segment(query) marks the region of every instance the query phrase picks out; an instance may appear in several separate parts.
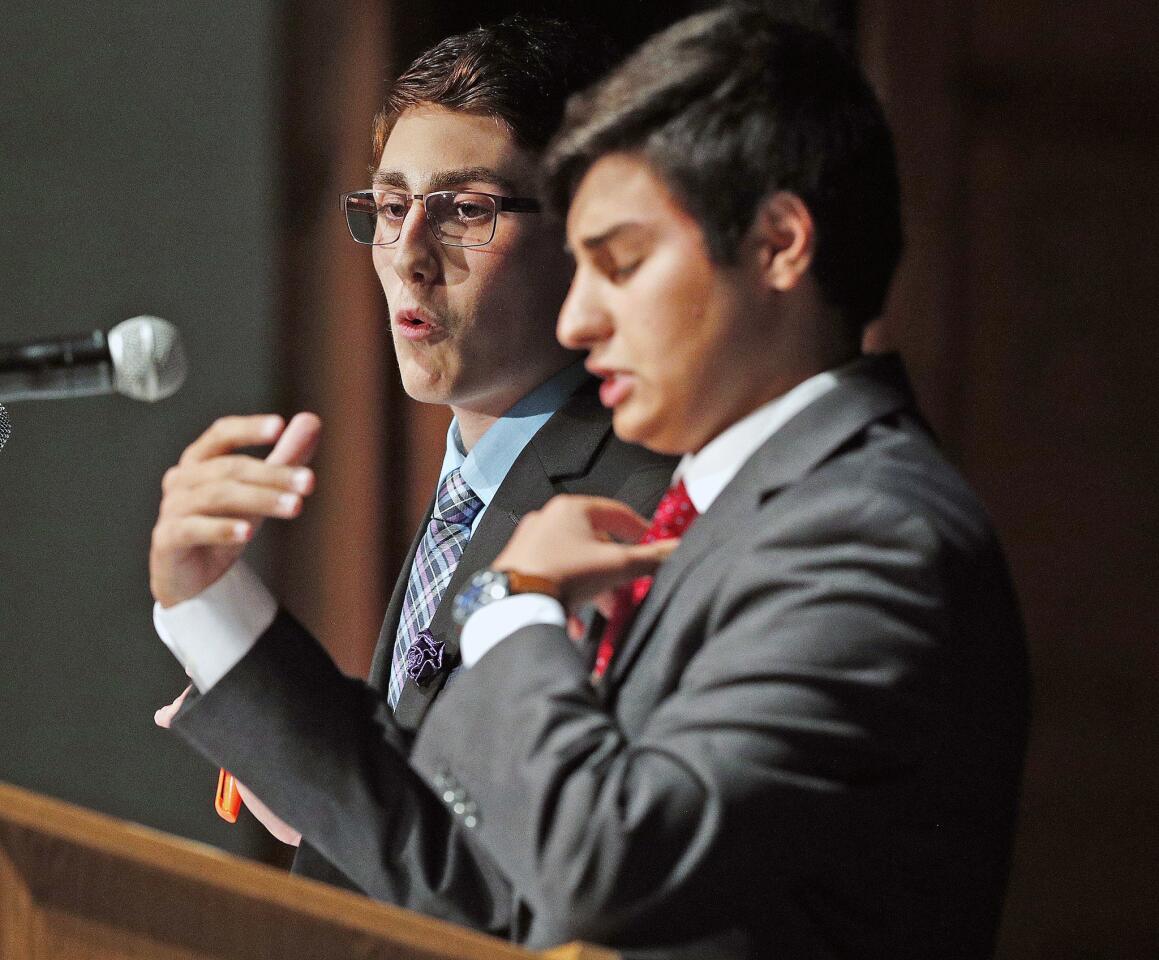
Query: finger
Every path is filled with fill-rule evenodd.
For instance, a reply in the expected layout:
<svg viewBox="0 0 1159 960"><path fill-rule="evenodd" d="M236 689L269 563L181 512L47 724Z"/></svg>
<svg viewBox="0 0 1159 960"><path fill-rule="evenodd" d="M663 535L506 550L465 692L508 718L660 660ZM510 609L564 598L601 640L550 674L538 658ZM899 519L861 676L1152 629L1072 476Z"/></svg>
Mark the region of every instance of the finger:
<svg viewBox="0 0 1159 960"><path fill-rule="evenodd" d="M168 729L171 725L172 718L178 711L192 688L191 684L170 704L163 707L157 710L154 715L154 721L160 727Z"/></svg>
<svg viewBox="0 0 1159 960"><path fill-rule="evenodd" d="M153 533L153 547L161 551L210 546L234 546L248 542L253 533L253 524L244 520L198 516L188 516L171 519L157 525Z"/></svg>
<svg viewBox="0 0 1159 960"><path fill-rule="evenodd" d="M272 465L266 461L244 455L223 455L212 459L174 468L167 472L163 480L163 492L170 493L182 488L188 488L228 480L280 490L287 490L307 495L314 490L314 473L308 467Z"/></svg>
<svg viewBox="0 0 1159 960"><path fill-rule="evenodd" d="M162 515L166 517L203 516L242 519L261 517L293 518L301 512L302 497L294 492L232 481L219 481L176 491L166 497L162 505Z"/></svg>
<svg viewBox="0 0 1159 960"><path fill-rule="evenodd" d="M591 601L605 620L609 620L613 614L617 595L615 590L605 590L595 595Z"/></svg>
<svg viewBox="0 0 1159 960"><path fill-rule="evenodd" d="M590 526L599 532L608 534L620 542L635 544L649 529L649 522L626 505L618 501L602 498L590 498L584 506Z"/></svg>
<svg viewBox="0 0 1159 960"><path fill-rule="evenodd" d="M585 636L586 630L584 623L578 616L572 614L567 617L566 631L569 637L573 642L578 642Z"/></svg>
<svg viewBox="0 0 1159 960"><path fill-rule="evenodd" d="M314 413L302 412L295 415L285 429L274 448L266 458L266 463L282 465L305 465L313 456L320 438L322 424L320 418Z"/></svg>
<svg viewBox="0 0 1159 960"><path fill-rule="evenodd" d="M626 575L626 579L633 579L637 577L651 575L679 545L679 539L668 539L645 544L622 547L623 571Z"/></svg>
<svg viewBox="0 0 1159 960"><path fill-rule="evenodd" d="M272 443L282 433L284 420L278 415L251 415L247 416L230 416L219 418L185 450L179 462L183 464L202 461L231 452L238 448Z"/></svg>

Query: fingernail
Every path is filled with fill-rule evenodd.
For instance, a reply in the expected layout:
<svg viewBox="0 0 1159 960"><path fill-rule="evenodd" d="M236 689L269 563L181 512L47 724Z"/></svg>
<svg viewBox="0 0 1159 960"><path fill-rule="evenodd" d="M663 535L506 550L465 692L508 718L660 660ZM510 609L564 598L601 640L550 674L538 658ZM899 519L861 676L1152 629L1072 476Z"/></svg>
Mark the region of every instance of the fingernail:
<svg viewBox="0 0 1159 960"><path fill-rule="evenodd" d="M245 542L250 538L250 525L244 522L240 522L234 525L233 532L233 537L236 542Z"/></svg>
<svg viewBox="0 0 1159 960"><path fill-rule="evenodd" d="M280 418L274 417L269 417L264 423L262 429L263 436L272 439L277 436L281 428L281 422Z"/></svg>
<svg viewBox="0 0 1159 960"><path fill-rule="evenodd" d="M292 474L291 483L292 487L300 493L306 493L309 487L311 480L311 472L307 469L298 469Z"/></svg>
<svg viewBox="0 0 1159 960"><path fill-rule="evenodd" d="M298 507L300 500L296 494L284 494L278 497L278 510L282 515L289 516L294 514Z"/></svg>

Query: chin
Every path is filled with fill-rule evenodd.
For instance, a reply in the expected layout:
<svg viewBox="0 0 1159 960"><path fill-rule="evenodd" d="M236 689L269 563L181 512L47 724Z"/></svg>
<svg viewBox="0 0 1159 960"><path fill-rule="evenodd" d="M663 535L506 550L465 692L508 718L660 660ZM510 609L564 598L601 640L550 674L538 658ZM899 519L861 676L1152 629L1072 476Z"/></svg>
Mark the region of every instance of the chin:
<svg viewBox="0 0 1159 960"><path fill-rule="evenodd" d="M404 361L400 366L400 377L404 391L412 399L418 402L430 404L449 404L450 390L445 378L440 373L425 370L413 364L409 364Z"/></svg>
<svg viewBox="0 0 1159 960"><path fill-rule="evenodd" d="M644 447L656 453L667 455L681 455L686 449L681 442L681 438L674 436L670 425L645 418L638 415L634 416L629 409L617 407L613 413L613 428L616 435L622 441Z"/></svg>
<svg viewBox="0 0 1159 960"><path fill-rule="evenodd" d="M409 398L419 403L435 405L448 405L449 399L440 391L432 389L421 389L413 387L404 381L403 387L405 392Z"/></svg>

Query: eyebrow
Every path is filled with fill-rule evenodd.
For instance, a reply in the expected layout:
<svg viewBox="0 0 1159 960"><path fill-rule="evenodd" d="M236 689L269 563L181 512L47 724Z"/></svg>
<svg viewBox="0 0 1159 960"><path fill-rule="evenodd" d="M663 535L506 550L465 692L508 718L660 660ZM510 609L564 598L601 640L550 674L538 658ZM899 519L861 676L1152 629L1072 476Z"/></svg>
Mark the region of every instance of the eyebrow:
<svg viewBox="0 0 1159 960"><path fill-rule="evenodd" d="M515 184L508 178L500 174L493 168L481 166L436 171L426 180L426 192L430 192L461 187L467 184L481 182L495 185L505 194L513 194L516 190ZM372 177L372 187L391 187L410 192L411 188L407 178L400 170L374 170Z"/></svg>
<svg viewBox="0 0 1159 960"><path fill-rule="evenodd" d="M647 228L647 224L637 221L626 221L614 225L597 235L585 238L580 241L581 246L590 251L605 245L624 233L635 230L643 230ZM570 244L565 244L565 248L568 252L572 252Z"/></svg>

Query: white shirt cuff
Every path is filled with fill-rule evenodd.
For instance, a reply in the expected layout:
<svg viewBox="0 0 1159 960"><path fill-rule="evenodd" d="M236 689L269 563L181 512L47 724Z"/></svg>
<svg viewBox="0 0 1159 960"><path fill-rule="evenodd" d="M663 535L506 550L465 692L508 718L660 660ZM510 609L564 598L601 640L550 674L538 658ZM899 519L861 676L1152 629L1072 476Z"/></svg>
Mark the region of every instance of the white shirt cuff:
<svg viewBox="0 0 1159 960"><path fill-rule="evenodd" d="M168 608L154 604L153 618L156 632L181 664L199 691L205 693L244 657L274 620L277 610L276 600L258 576L243 561L238 561L216 582L194 597Z"/></svg>
<svg viewBox="0 0 1159 960"><path fill-rule="evenodd" d="M460 653L464 668L470 668L494 646L520 628L535 624L566 626L566 617L563 606L555 599L544 594L527 593L510 596L484 606L469 617L464 625L460 640Z"/></svg>

